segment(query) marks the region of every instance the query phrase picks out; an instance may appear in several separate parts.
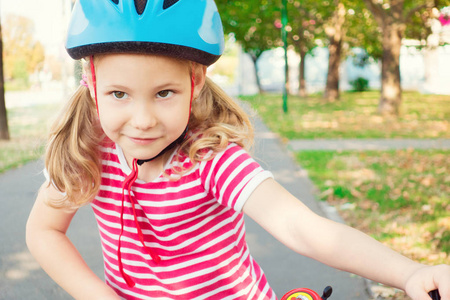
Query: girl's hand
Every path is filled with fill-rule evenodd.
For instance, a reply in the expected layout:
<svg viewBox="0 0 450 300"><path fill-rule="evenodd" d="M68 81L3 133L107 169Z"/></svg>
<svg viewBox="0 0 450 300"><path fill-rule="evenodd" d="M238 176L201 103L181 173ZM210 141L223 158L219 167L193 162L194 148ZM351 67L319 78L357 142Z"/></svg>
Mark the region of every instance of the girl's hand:
<svg viewBox="0 0 450 300"><path fill-rule="evenodd" d="M437 266L425 266L415 271L408 279L405 286L405 290L408 295L414 300L429 300L431 299L427 292L438 289L442 300L450 300L450 265L439 265Z"/></svg>

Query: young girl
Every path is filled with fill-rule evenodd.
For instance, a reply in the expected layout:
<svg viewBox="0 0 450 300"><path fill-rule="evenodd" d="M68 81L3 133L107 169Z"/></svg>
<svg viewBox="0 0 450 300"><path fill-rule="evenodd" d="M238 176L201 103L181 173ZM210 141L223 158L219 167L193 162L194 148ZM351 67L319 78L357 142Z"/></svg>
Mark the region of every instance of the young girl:
<svg viewBox="0 0 450 300"><path fill-rule="evenodd" d="M450 266L428 267L414 262L385 247L358 231L317 216L284 189L246 153L252 141L252 127L245 113L206 76L206 67L216 61L223 51L223 35L220 19L213 0L192 1L180 0L133 1L129 0L81 0L75 4L67 41L67 52L75 59L83 58L87 81L77 90L52 130L46 155L47 182L43 184L29 218L27 226L27 243L31 252L50 276L76 299L250 299L276 299L261 269L251 256L246 245L243 213L247 214L278 239L293 250L332 266L405 290L414 300L427 300L429 291L439 289L443 299L450 300ZM103 249L106 283L99 279L87 266L67 237L66 232L78 207L91 204L97 220Z"/></svg>

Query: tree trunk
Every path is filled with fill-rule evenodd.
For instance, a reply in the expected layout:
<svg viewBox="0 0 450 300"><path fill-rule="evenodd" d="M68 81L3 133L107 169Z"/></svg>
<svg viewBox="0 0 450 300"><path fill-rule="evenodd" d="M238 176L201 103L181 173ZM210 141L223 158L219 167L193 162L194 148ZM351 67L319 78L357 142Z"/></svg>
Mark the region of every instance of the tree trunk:
<svg viewBox="0 0 450 300"><path fill-rule="evenodd" d="M332 37L329 42L329 47L328 45L329 53L328 71L327 78L326 87L324 97L329 102L335 101L339 99L339 82L340 78L339 73L341 57L341 46L342 42L341 40L337 40Z"/></svg>
<svg viewBox="0 0 450 300"><path fill-rule="evenodd" d="M3 48L2 37L1 24L0 26L0 140L9 140L10 138L7 117L7 115L5 99L4 78L3 67Z"/></svg>
<svg viewBox="0 0 450 300"><path fill-rule="evenodd" d="M302 51L301 49L300 54L299 73L299 88L298 95L301 97L307 97L306 83L305 74L305 63L306 51Z"/></svg>
<svg viewBox="0 0 450 300"><path fill-rule="evenodd" d="M399 63L402 40L406 25L404 16L410 15L420 7L420 5L406 13L404 11L405 0L390 0L390 12L388 13L384 10L382 5L378 1L372 0L363 0L371 11L378 24L382 29L382 42L383 48L381 78L381 94L378 108L378 112L383 115L398 115L400 111L400 107L402 99L402 95L400 73L400 65ZM432 7L432 1L426 1L427 6ZM405 20L410 20L407 16Z"/></svg>
<svg viewBox="0 0 450 300"><path fill-rule="evenodd" d="M384 25L383 29L383 51L381 77L381 95L378 110L381 115L398 115L402 99L402 93L400 77L400 62L399 64L401 46L404 26L401 25L403 24L392 23Z"/></svg>
<svg viewBox="0 0 450 300"><path fill-rule="evenodd" d="M329 58L327 79L324 97L328 101L334 101L339 99L339 78L340 80L339 72L341 59L342 39L345 34L343 26L345 21L345 16L346 12L345 7L339 0L335 0L336 9L331 20L329 25L324 29L329 39Z"/></svg>
<svg viewBox="0 0 450 300"><path fill-rule="evenodd" d="M262 88L258 72L258 68L257 63L259 57L255 55L249 53L253 62L254 65L255 77L258 90L258 93L261 94L264 92Z"/></svg>

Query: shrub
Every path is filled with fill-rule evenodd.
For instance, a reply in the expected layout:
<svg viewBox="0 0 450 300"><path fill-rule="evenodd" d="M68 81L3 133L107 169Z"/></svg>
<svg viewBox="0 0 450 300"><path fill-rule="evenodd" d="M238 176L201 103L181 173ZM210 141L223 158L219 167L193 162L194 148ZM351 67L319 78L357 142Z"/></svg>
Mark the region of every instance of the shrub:
<svg viewBox="0 0 450 300"><path fill-rule="evenodd" d="M352 86L352 90L358 92L360 92L368 90L369 86L369 82L366 78L360 77L358 77L358 78L352 81L350 81L350 83Z"/></svg>

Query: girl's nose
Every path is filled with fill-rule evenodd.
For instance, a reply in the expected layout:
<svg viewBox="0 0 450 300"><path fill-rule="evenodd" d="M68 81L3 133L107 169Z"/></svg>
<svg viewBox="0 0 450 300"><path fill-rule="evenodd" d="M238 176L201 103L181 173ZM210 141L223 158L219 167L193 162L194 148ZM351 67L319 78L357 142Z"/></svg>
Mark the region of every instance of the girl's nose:
<svg viewBox="0 0 450 300"><path fill-rule="evenodd" d="M157 125L157 120L156 115L153 109L151 104L146 101L141 101L134 104L131 118L132 120L132 126L142 131L147 130Z"/></svg>

